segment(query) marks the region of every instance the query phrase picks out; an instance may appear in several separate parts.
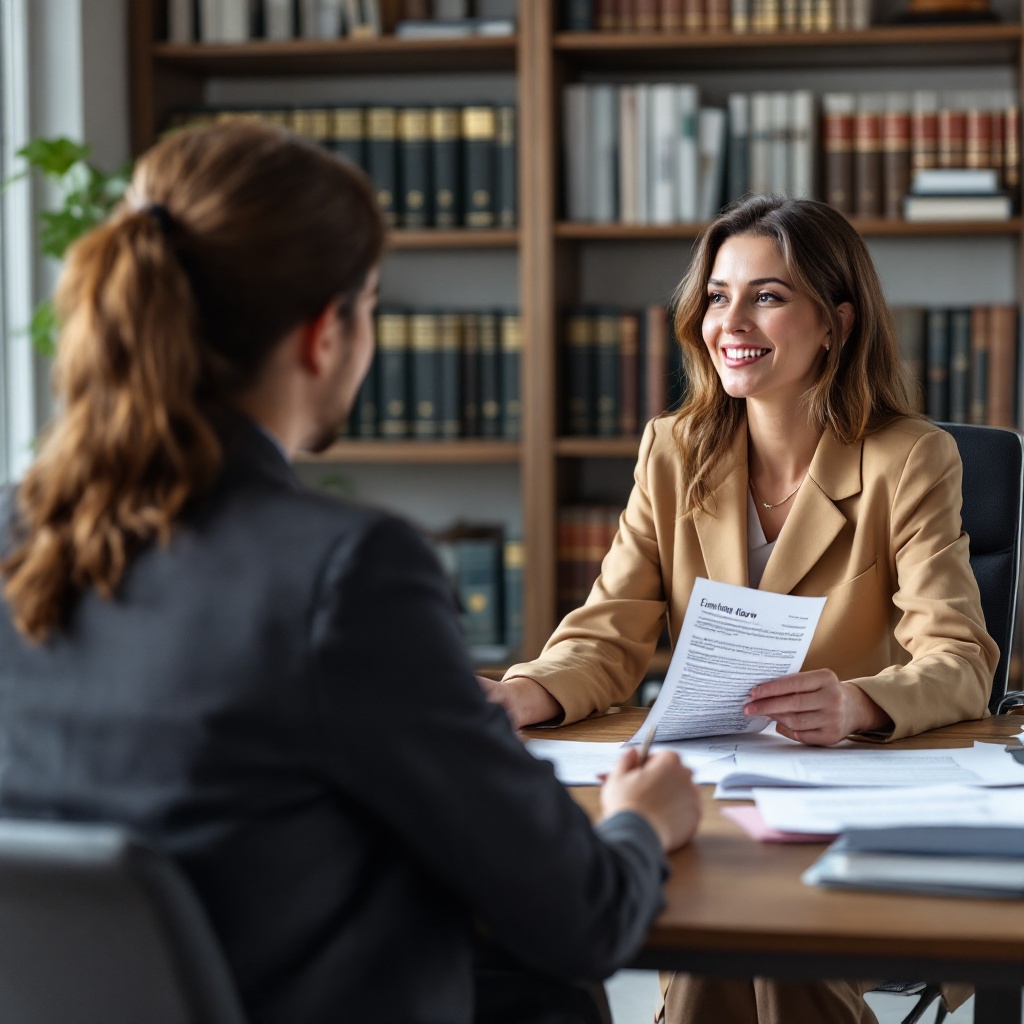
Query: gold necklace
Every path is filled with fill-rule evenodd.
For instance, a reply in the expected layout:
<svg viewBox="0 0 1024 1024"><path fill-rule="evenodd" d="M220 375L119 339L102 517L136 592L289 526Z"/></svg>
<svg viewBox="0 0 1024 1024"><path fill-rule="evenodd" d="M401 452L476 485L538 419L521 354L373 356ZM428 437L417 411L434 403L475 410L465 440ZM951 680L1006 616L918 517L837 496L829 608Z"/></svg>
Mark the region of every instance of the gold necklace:
<svg viewBox="0 0 1024 1024"><path fill-rule="evenodd" d="M757 491L752 479L752 477L748 477L749 486L754 497L766 510L771 510L785 503L797 493L806 478L806 474L793 490L783 498L776 502L771 504L763 500Z"/></svg>

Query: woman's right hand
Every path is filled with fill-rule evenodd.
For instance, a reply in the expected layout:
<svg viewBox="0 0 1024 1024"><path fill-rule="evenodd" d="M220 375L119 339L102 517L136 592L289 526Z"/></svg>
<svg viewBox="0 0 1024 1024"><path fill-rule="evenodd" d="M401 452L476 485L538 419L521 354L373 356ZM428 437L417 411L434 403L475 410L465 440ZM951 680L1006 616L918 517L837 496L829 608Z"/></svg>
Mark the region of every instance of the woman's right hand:
<svg viewBox="0 0 1024 1024"><path fill-rule="evenodd" d="M671 751L655 751L641 766L639 751L633 746L625 752L602 786L601 801L603 818L624 811L632 811L646 818L657 833L666 853L690 841L696 830L701 816L701 801L698 789L692 780L691 773L682 763L677 754Z"/></svg>

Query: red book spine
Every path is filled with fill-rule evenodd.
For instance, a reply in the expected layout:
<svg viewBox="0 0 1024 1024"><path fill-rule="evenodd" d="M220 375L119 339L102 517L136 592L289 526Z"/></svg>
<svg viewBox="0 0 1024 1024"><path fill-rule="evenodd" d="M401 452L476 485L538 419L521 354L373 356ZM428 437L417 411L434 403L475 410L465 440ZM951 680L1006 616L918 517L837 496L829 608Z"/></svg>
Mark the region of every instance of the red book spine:
<svg viewBox="0 0 1024 1024"><path fill-rule="evenodd" d="M684 24L683 0L660 0L659 7L659 26L664 31L681 31Z"/></svg>
<svg viewBox="0 0 1024 1024"><path fill-rule="evenodd" d="M619 400L620 422L620 433L625 436L635 435L639 429L638 397L639 393L638 379L639 341L639 317L633 313L625 313L620 316L618 333L619 337L620 370L619 377L620 393Z"/></svg>
<svg viewBox="0 0 1024 1024"><path fill-rule="evenodd" d="M983 109L971 108L966 112L965 127L965 166L971 168L987 168L991 166L992 132L992 111Z"/></svg>
<svg viewBox="0 0 1024 1024"><path fill-rule="evenodd" d="M856 187L855 206L857 217L879 218L882 213L882 185L881 114L873 111L859 111L855 118L855 173Z"/></svg>
<svg viewBox="0 0 1024 1024"><path fill-rule="evenodd" d="M909 110L888 110L882 117L883 172L883 214L888 219L900 219L902 214L902 200L909 190L911 163L911 120Z"/></svg>
<svg viewBox="0 0 1024 1024"><path fill-rule="evenodd" d="M1019 191L1021 183L1020 118L1020 108L1016 105L1012 105L1005 110L1004 119L1005 126L1004 139L1004 179L1005 187L1012 197L1016 206L1019 196Z"/></svg>
<svg viewBox="0 0 1024 1024"><path fill-rule="evenodd" d="M619 0L597 0L595 25L599 31L616 31L620 28L619 19Z"/></svg>
<svg viewBox="0 0 1024 1024"><path fill-rule="evenodd" d="M835 208L846 215L852 213L854 208L853 179L854 113L826 112L823 117L823 125L826 201Z"/></svg>
<svg viewBox="0 0 1024 1024"><path fill-rule="evenodd" d="M938 166L944 168L957 168L965 166L966 127L966 111L948 108L941 108L938 114Z"/></svg>
<svg viewBox="0 0 1024 1024"><path fill-rule="evenodd" d="M938 166L938 116L936 111L914 111L911 119L912 141L912 167L914 171Z"/></svg>
<svg viewBox="0 0 1024 1024"><path fill-rule="evenodd" d="M639 31L647 32L656 31L659 26L658 0L634 0L634 28Z"/></svg>

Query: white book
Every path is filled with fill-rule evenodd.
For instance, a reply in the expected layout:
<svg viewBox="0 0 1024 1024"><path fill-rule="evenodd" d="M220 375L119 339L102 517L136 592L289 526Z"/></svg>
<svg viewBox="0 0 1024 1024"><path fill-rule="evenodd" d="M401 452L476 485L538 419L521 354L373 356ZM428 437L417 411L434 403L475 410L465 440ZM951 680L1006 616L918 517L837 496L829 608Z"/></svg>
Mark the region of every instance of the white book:
<svg viewBox="0 0 1024 1024"><path fill-rule="evenodd" d="M920 195L978 195L995 194L1000 191L999 172L994 168L926 168L914 172L911 184L911 192Z"/></svg>
<svg viewBox="0 0 1024 1024"><path fill-rule="evenodd" d="M570 221L587 221L590 215L588 155L590 130L588 123L588 86L581 83L571 83L563 89L563 137L565 149L565 180L566 214Z"/></svg>
<svg viewBox="0 0 1024 1024"><path fill-rule="evenodd" d="M319 0L300 0L299 10L300 20L300 34L302 38L313 39L318 38L317 34L319 23L319 12L320 4Z"/></svg>
<svg viewBox="0 0 1024 1024"><path fill-rule="evenodd" d="M749 168L748 186L751 192L764 194L771 192L772 185L771 142L772 118L772 98L771 93L759 91L751 94L750 103Z"/></svg>
<svg viewBox="0 0 1024 1024"><path fill-rule="evenodd" d="M678 146L676 162L676 201L678 213L677 219L690 224L700 219L699 204L700 184L698 134L699 106L699 90L696 85L684 83L675 86L678 97Z"/></svg>
<svg viewBox="0 0 1024 1024"><path fill-rule="evenodd" d="M638 224L650 223L650 206L648 185L649 123L648 113L650 93L650 85L643 83L635 85L637 120L637 184L636 203Z"/></svg>
<svg viewBox="0 0 1024 1024"><path fill-rule="evenodd" d="M264 28L265 38L272 40L288 40L294 38L296 34L295 20L293 14L293 5L291 0L264 0Z"/></svg>
<svg viewBox="0 0 1024 1024"><path fill-rule="evenodd" d="M789 141L790 127L790 95L786 92L772 92L771 97L771 124L769 137L770 155L770 191L777 195L790 195L791 181Z"/></svg>
<svg viewBox="0 0 1024 1024"><path fill-rule="evenodd" d="M222 0L199 0L199 37L202 42L208 44L214 44L222 42Z"/></svg>
<svg viewBox="0 0 1024 1024"><path fill-rule="evenodd" d="M817 151L815 98L812 90L797 90L790 94L790 186L789 195L798 198L813 198L815 177L815 155Z"/></svg>
<svg viewBox="0 0 1024 1024"><path fill-rule="evenodd" d="M677 87L669 82L650 85L648 156L649 161L648 170L649 222L657 224L671 224L680 219L681 210L677 203L678 175L677 158L680 119L685 117L678 105Z"/></svg>
<svg viewBox="0 0 1024 1024"><path fill-rule="evenodd" d="M220 41L227 43L244 43L250 38L249 0L220 0L221 8L221 24Z"/></svg>
<svg viewBox="0 0 1024 1024"><path fill-rule="evenodd" d="M194 19L194 9L192 0L169 0L167 12L167 37L169 42L177 44L186 44L194 42L196 38Z"/></svg>
<svg viewBox="0 0 1024 1024"><path fill-rule="evenodd" d="M618 109L617 87L609 83L601 83L588 86L590 141L589 161L591 170L591 177L589 193L589 219L598 223L612 223L618 218L617 187L618 153Z"/></svg>
<svg viewBox="0 0 1024 1024"><path fill-rule="evenodd" d="M619 87L618 95L619 105L619 167L618 182L619 220L623 223L638 224L637 196L638 188L637 141L637 108L636 85L624 85Z"/></svg>
<svg viewBox="0 0 1024 1024"><path fill-rule="evenodd" d="M727 138L727 118L724 109L700 108L698 126L698 144L700 167L700 190L697 216L702 220L710 220L718 213L723 203L724 179Z"/></svg>
<svg viewBox="0 0 1024 1024"><path fill-rule="evenodd" d="M319 39L333 39L343 35L345 30L344 5L343 0L319 0L317 12L316 32Z"/></svg>

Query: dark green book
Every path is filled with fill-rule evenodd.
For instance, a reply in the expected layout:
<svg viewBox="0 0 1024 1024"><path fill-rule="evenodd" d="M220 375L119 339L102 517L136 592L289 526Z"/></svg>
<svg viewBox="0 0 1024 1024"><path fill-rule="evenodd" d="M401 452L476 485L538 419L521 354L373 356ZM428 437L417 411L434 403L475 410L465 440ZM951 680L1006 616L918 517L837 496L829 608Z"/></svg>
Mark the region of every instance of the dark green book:
<svg viewBox="0 0 1024 1024"><path fill-rule="evenodd" d="M462 313L461 383L462 387L462 437L479 437L481 432L480 417L480 315L472 312Z"/></svg>
<svg viewBox="0 0 1024 1024"><path fill-rule="evenodd" d="M409 107L400 110L398 115L399 165L402 194L400 223L406 228L420 229L430 226L433 220L431 208L433 194L430 178L430 113L427 108Z"/></svg>
<svg viewBox="0 0 1024 1024"><path fill-rule="evenodd" d="M434 439L440 435L440 319L436 313L416 313L409 316L409 345L411 357L411 368L412 435L418 439Z"/></svg>
<svg viewBox="0 0 1024 1024"><path fill-rule="evenodd" d="M501 401L502 397L501 382L501 358L498 314L488 312L479 314L479 372L480 436L491 438L502 437Z"/></svg>
<svg viewBox="0 0 1024 1024"><path fill-rule="evenodd" d="M593 378L595 319L587 310L579 309L568 313L565 319L563 355L562 391L565 414L564 429L566 434L572 436L586 436L593 433L594 425L593 399L594 395Z"/></svg>
<svg viewBox="0 0 1024 1024"><path fill-rule="evenodd" d="M378 204L387 224L394 227L400 222L397 127L398 109L392 106L369 107L366 114L367 148L367 171L372 180Z"/></svg>
<svg viewBox="0 0 1024 1024"><path fill-rule="evenodd" d="M592 31L594 27L594 0L562 0L561 9L561 23L564 30L569 31Z"/></svg>
<svg viewBox="0 0 1024 1024"><path fill-rule="evenodd" d="M593 402L594 417L593 434L604 437L618 436L620 432L620 393L619 314L616 310L602 309L594 315L593 376L594 397Z"/></svg>
<svg viewBox="0 0 1024 1024"><path fill-rule="evenodd" d="M468 646L490 646L500 644L503 624L501 571L502 553L500 537L473 538L464 536L455 542L459 601L462 607L462 620Z"/></svg>
<svg viewBox="0 0 1024 1024"><path fill-rule="evenodd" d="M949 313L949 420L958 423L970 423L970 411L971 389L970 379L971 359L971 309L951 309Z"/></svg>
<svg viewBox="0 0 1024 1024"><path fill-rule="evenodd" d="M522 539L514 534L506 537L503 548L504 624L504 642L510 650L511 654L516 655L521 651L523 640L523 590L524 548Z"/></svg>
<svg viewBox="0 0 1024 1024"><path fill-rule="evenodd" d="M462 432L462 315L458 313L446 313L439 316L439 436L447 439L458 438Z"/></svg>
<svg viewBox="0 0 1024 1024"><path fill-rule="evenodd" d="M463 184L465 223L467 227L481 229L493 228L496 222L495 171L496 143L496 125L495 108L491 106L471 106L462 109L463 161Z"/></svg>
<svg viewBox="0 0 1024 1024"><path fill-rule="evenodd" d="M496 107L495 191L496 195L497 225L502 228L513 228L517 222L517 172L516 121L516 107L509 105Z"/></svg>
<svg viewBox="0 0 1024 1024"><path fill-rule="evenodd" d="M521 319L518 313L503 313L500 318L501 380L502 436L509 439L518 440L521 435L521 408L520 383L522 348L522 338Z"/></svg>
<svg viewBox="0 0 1024 1024"><path fill-rule="evenodd" d="M463 220L461 203L462 193L461 110L456 107L433 107L430 112L431 164L433 195L432 211L433 225L438 228L449 229L460 226Z"/></svg>
<svg viewBox="0 0 1024 1024"><path fill-rule="evenodd" d="M926 321L926 371L927 377L926 400L926 413L932 420L948 421L950 409L949 378L950 364L950 342L948 330L948 314L946 309L928 309Z"/></svg>
<svg viewBox="0 0 1024 1024"><path fill-rule="evenodd" d="M408 392L409 368L408 318L405 313L394 311L382 311L377 318L377 361L379 365L378 388L379 413L379 435L386 438L405 438L409 435L410 421Z"/></svg>
<svg viewBox="0 0 1024 1024"><path fill-rule="evenodd" d="M378 394L379 360L376 354L357 395L350 421L350 435L361 438L378 436Z"/></svg>
<svg viewBox="0 0 1024 1024"><path fill-rule="evenodd" d="M367 165L365 115L362 107L335 107L330 110L330 125L329 146L334 153L347 159L365 171Z"/></svg>

